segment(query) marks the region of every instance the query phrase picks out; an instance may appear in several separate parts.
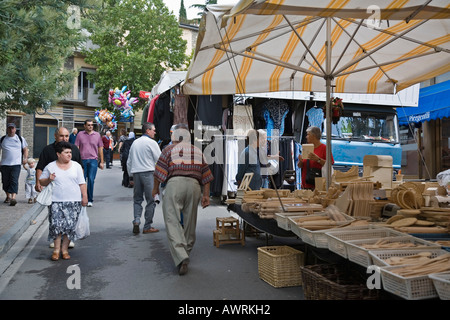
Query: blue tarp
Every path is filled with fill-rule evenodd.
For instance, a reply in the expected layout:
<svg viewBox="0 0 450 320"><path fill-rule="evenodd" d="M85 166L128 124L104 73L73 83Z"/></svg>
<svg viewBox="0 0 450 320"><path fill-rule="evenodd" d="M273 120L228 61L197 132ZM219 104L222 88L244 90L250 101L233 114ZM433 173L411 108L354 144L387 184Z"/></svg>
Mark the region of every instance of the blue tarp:
<svg viewBox="0 0 450 320"><path fill-rule="evenodd" d="M411 123L423 122L426 121L440 119L446 117L450 117L450 80L441 83L420 89L419 96L418 107L413 107L397 108L400 125Z"/></svg>

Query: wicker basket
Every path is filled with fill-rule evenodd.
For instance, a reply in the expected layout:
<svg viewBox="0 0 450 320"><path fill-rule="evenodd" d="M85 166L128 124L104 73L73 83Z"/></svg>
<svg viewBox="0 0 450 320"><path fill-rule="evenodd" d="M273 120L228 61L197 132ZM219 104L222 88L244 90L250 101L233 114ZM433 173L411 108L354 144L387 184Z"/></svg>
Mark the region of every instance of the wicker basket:
<svg viewBox="0 0 450 320"><path fill-rule="evenodd" d="M302 274L304 296L308 300L376 300L380 298L380 290L372 289L368 289L366 283L366 279L350 267L336 264L321 264L319 265L309 265L301 268Z"/></svg>
<svg viewBox="0 0 450 320"><path fill-rule="evenodd" d="M283 287L299 286L302 285L302 281L300 267L304 265L304 253L288 246L267 246L267 247L258 247L258 270L260 278L276 288Z"/></svg>

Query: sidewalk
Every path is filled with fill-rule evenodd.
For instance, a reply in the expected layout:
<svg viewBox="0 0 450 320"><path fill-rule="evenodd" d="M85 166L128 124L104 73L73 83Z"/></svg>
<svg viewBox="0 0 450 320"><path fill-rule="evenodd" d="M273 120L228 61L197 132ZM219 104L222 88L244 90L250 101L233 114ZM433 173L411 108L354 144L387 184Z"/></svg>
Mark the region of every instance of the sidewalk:
<svg viewBox="0 0 450 320"><path fill-rule="evenodd" d="M15 242L42 211L47 210L46 207L37 203L33 204L28 204L23 192L19 192L17 199L17 204L14 206L9 206L9 204L3 202L4 198L1 198L0 207L0 258L6 253Z"/></svg>

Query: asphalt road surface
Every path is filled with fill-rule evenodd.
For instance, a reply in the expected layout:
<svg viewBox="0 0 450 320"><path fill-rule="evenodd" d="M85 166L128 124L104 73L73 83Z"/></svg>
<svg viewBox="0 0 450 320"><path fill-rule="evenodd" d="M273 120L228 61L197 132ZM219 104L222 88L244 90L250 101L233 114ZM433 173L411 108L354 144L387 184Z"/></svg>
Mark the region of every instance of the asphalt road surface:
<svg viewBox="0 0 450 320"><path fill-rule="evenodd" d="M91 236L86 239L77 241L74 248L70 250L71 260L50 261L52 251L47 240L48 230L47 209L38 216L36 224L30 226L16 243L0 261L0 300L184 300L259 300L300 300L304 299L301 287L275 288L258 277L257 247L268 245L296 245L299 241L294 238L271 238L268 243L264 236L256 237L247 237L245 247L238 244L227 244L216 248L213 244L213 231L216 225L216 217L225 217L233 214L218 202L205 209L199 209L197 232L197 240L191 255L188 274L179 276L170 256L162 213L161 204L157 205L153 226L159 229L159 233L133 235L132 230L132 189L121 187L121 170L116 164L112 169L99 170L95 184L94 206L88 209L91 226Z"/></svg>

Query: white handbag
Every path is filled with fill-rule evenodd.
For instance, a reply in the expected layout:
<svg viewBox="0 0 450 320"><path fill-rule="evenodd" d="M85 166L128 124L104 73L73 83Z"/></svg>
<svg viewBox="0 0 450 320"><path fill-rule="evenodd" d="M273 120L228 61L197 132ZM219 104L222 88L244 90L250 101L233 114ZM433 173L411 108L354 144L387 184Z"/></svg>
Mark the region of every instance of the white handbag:
<svg viewBox="0 0 450 320"><path fill-rule="evenodd" d="M52 201L52 195L53 187L53 183L51 183L45 187L39 194L36 199L36 201L42 205L49 206L51 205Z"/></svg>

